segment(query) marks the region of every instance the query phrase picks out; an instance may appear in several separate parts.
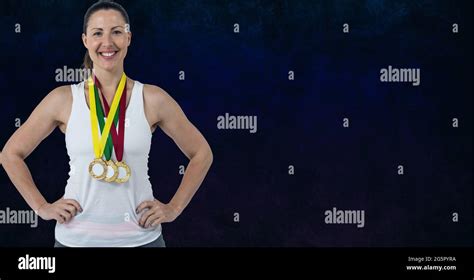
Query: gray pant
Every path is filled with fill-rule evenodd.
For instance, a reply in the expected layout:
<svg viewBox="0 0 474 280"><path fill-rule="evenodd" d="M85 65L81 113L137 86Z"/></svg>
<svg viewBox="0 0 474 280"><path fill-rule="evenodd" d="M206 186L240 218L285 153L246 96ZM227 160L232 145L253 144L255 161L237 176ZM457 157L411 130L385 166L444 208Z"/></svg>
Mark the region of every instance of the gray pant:
<svg viewBox="0 0 474 280"><path fill-rule="evenodd" d="M137 247L159 248L157 247L166 247L166 245L162 233L159 238L156 239L156 240L144 245ZM64 248L68 247L64 245L55 240L54 248Z"/></svg>

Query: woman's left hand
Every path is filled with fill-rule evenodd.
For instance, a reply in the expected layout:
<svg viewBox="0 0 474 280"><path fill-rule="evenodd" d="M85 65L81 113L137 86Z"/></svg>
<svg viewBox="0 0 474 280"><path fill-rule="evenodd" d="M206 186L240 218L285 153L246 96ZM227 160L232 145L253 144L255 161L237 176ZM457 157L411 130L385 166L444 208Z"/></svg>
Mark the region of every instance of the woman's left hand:
<svg viewBox="0 0 474 280"><path fill-rule="evenodd" d="M152 226L157 226L158 224L170 222L174 221L178 216L179 214L175 207L169 204L165 204L155 199L154 201L144 201L137 207L136 212L138 214L146 209L146 210L141 217L139 221L139 225L145 228Z"/></svg>

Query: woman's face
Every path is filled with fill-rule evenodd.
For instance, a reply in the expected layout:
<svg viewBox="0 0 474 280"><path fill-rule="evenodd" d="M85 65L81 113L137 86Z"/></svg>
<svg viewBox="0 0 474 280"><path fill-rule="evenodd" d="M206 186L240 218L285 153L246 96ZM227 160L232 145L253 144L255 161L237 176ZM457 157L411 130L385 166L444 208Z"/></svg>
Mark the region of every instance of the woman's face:
<svg viewBox="0 0 474 280"><path fill-rule="evenodd" d="M123 62L126 55L128 47L131 41L131 33L125 21L120 12L110 9L108 10L100 10L92 14L89 19L87 26L86 34L82 35L83 42L89 53L94 65L94 69L98 67L110 71L115 69L118 67L123 67Z"/></svg>

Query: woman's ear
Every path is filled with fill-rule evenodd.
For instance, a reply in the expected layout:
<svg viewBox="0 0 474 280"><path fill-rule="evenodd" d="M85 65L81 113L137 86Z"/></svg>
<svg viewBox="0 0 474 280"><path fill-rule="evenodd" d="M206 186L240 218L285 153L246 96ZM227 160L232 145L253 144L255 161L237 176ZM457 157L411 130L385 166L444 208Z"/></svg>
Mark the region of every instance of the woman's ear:
<svg viewBox="0 0 474 280"><path fill-rule="evenodd" d="M130 30L128 33L128 46L130 46L131 42L132 34Z"/></svg>
<svg viewBox="0 0 474 280"><path fill-rule="evenodd" d="M87 38L86 34L83 33L82 36L82 40L85 47L87 48Z"/></svg>

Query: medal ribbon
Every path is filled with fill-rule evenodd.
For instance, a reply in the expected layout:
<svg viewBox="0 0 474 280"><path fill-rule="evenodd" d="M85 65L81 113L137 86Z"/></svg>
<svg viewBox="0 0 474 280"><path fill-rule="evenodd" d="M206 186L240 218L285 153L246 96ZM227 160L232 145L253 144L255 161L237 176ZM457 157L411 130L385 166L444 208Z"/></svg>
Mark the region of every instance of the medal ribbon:
<svg viewBox="0 0 474 280"><path fill-rule="evenodd" d="M125 84L124 90L124 94L123 92L120 102L119 109L113 124L112 125L111 133L113 140L113 144L118 162L121 162L123 158L124 144L125 119L126 107L126 99L127 89ZM95 83L99 88L102 95L103 100L105 100L106 100L101 89L101 85L99 80L95 76ZM108 114L110 109L108 103L105 101L104 104L104 108L105 114ZM118 117L118 135L116 130L117 123L117 115Z"/></svg>
<svg viewBox="0 0 474 280"><path fill-rule="evenodd" d="M106 142L110 134L111 126L113 122L113 118L108 116L115 116L118 108L119 102L123 94L126 81L126 76L124 72L123 74L113 99L112 104L110 110L107 115L107 119L105 123L105 127L102 130L101 137L99 137L98 132L98 127L99 125L97 113L96 94L94 84L94 82L90 76L88 80L89 90L90 116L91 122L92 138L95 158L101 158L104 152L106 146Z"/></svg>
<svg viewBox="0 0 474 280"><path fill-rule="evenodd" d="M114 147L111 136L114 131L115 127L117 124L120 108L119 109L115 115L111 130L112 132L109 136L107 140L105 149L104 153L105 157L105 160L108 161L111 159L112 151ZM95 98L97 106L97 112L98 122L99 120L100 131L103 131L104 126L105 126L104 116L104 112L99 96L97 88L97 79L94 85L95 94ZM106 104L106 100L102 93L102 95L103 99ZM107 110L106 115L108 112Z"/></svg>

